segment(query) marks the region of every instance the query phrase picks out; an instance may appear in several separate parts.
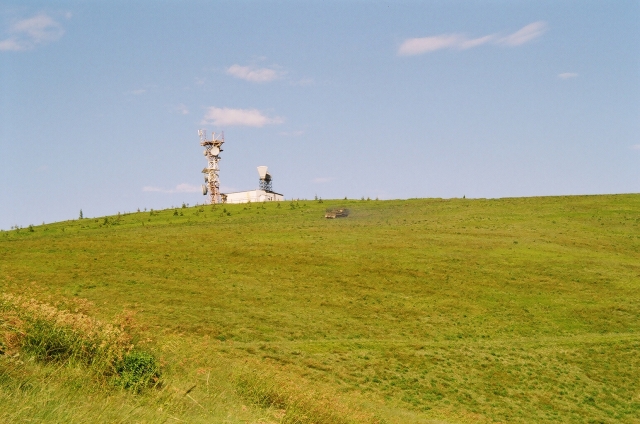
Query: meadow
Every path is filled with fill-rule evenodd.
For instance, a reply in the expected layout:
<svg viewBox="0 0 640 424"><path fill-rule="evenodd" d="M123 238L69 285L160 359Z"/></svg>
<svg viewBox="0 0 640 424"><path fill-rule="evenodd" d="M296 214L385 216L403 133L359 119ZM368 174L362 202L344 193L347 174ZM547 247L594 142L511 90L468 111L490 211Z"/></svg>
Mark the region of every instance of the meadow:
<svg viewBox="0 0 640 424"><path fill-rule="evenodd" d="M134 345L154 355L162 371L161 383L136 393L100 379L79 362L38 360L24 350L0 353L0 422L66 422L437 423L515 422L640 423L640 194L490 199L303 200L261 204L182 207L75 220L0 232L0 288L3 293L31 299L105 323L117 323L125 315ZM325 208L349 207L348 218L324 219ZM3 332L7 338L9 317L0 315Z"/></svg>

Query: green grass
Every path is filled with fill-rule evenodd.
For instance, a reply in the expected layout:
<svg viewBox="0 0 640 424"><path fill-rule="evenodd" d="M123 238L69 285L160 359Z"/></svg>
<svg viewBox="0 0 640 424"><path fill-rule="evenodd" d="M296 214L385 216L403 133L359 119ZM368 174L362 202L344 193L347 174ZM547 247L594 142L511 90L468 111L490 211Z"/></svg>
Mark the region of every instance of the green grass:
<svg viewBox="0 0 640 424"><path fill-rule="evenodd" d="M0 421L7 421L13 404L33 408L42 399L71 406L52 410L79 411L77 416L41 417L41 421L88 421L108 412L113 421L159 422L174 419L196 422L315 422L391 422L640 422L640 194L496 199L416 199L392 201L307 201L174 209L63 222L0 233L0 289L73 308L73 298L92 301L87 313L108 323L124 310L135 310L140 336L159 357L165 384L161 389L136 395L119 389L90 386L71 365L57 378L50 377L49 365L0 356ZM349 207L350 217L331 220L323 219L326 207ZM22 381L31 381L31 391L15 391ZM83 403L85 390L93 400ZM49 395L29 395L48 390Z"/></svg>

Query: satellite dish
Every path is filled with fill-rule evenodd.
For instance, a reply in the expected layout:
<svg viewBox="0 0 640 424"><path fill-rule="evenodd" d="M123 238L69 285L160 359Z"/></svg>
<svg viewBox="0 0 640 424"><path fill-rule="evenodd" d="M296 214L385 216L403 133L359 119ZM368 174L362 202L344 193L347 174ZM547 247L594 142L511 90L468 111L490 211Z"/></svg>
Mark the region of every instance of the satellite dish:
<svg viewBox="0 0 640 424"><path fill-rule="evenodd" d="M204 156L207 156L208 155L208 151L206 150L204 150L203 153Z"/></svg>
<svg viewBox="0 0 640 424"><path fill-rule="evenodd" d="M206 185L202 185L202 194L205 195L208 193L208 189Z"/></svg>
<svg viewBox="0 0 640 424"><path fill-rule="evenodd" d="M216 146L213 146L210 150L210 154L217 156L220 152L220 148Z"/></svg>
<svg viewBox="0 0 640 424"><path fill-rule="evenodd" d="M260 179L262 179L264 180L267 174L267 171L268 167L266 166L258 166L257 168L259 175Z"/></svg>

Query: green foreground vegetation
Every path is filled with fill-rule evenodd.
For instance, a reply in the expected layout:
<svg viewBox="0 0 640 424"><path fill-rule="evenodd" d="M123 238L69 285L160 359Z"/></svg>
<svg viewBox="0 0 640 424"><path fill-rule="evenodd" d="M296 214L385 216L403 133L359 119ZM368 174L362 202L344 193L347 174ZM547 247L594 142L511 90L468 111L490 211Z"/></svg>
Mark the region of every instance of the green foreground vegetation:
<svg viewBox="0 0 640 424"><path fill-rule="evenodd" d="M0 232L0 288L4 294L53 305L61 313L115 325L126 315L133 351L147 352L160 368L160 383L136 392L99 377L85 363L42 359L20 345L9 346L18 335L11 327L20 315L0 314L0 351L0 422L100 422L405 423L545 422L640 423L640 194L530 198L303 201L245 205L203 206L84 219ZM324 218L325 208L349 207L350 217L330 220Z"/></svg>

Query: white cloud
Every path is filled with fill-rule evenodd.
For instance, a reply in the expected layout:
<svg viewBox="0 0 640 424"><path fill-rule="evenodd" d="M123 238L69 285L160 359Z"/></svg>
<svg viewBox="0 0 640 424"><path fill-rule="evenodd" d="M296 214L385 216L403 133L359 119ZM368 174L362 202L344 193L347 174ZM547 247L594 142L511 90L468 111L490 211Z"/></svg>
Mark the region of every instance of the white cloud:
<svg viewBox="0 0 640 424"><path fill-rule="evenodd" d="M281 78L284 74L284 72L275 69L265 68L258 68L251 66L243 66L235 64L226 69L226 73L237 78L252 82L257 82L259 83L272 81Z"/></svg>
<svg viewBox="0 0 640 424"><path fill-rule="evenodd" d="M146 91L146 89L136 89L131 91L130 94L136 95L140 95L145 93Z"/></svg>
<svg viewBox="0 0 640 424"><path fill-rule="evenodd" d="M17 51L26 50L26 46L23 44L14 39L10 38L5 40L0 41L0 51Z"/></svg>
<svg viewBox="0 0 640 424"><path fill-rule="evenodd" d="M4 40L0 40L0 51L23 51L32 49L39 45L46 44L60 39L64 33L64 30L60 24L48 15L44 14L38 14L36 16L18 21L11 25L8 31L11 36Z"/></svg>
<svg viewBox="0 0 640 424"><path fill-rule="evenodd" d="M256 109L239 109L225 108L209 107L201 123L203 125L211 124L218 126L239 126L262 127L268 124L279 124L285 121L279 117L273 117L273 118L266 116L260 111Z"/></svg>
<svg viewBox="0 0 640 424"><path fill-rule="evenodd" d="M414 55L431 52L438 50L447 48L466 49L479 46L492 40L494 36L490 35L474 39L469 39L462 34L444 34L436 36L419 38L414 38L405 40L400 47L398 53L400 55Z"/></svg>
<svg viewBox="0 0 640 424"><path fill-rule="evenodd" d="M640 144L637 144L630 147L635 150L640 150Z"/></svg>
<svg viewBox="0 0 640 424"><path fill-rule="evenodd" d="M577 73L567 72L563 73L561 73L556 76L561 79L568 79L577 77L578 75Z"/></svg>
<svg viewBox="0 0 640 424"><path fill-rule="evenodd" d="M155 192L172 194L175 193L190 193L199 192L201 189L201 187L196 186L184 183L182 184L178 184L175 188L169 189L165 189L157 187L151 186L147 186L143 187L142 191L147 192Z"/></svg>
<svg viewBox="0 0 640 424"><path fill-rule="evenodd" d="M541 36L546 32L547 28L547 24L542 21L538 21L527 25L514 33L509 35L505 37L500 38L498 42L509 46L517 46L521 45Z"/></svg>
<svg viewBox="0 0 640 424"><path fill-rule="evenodd" d="M462 49L466 49L470 48L477 47L490 42L494 40L495 39L495 35L487 35L482 37L471 39L466 39L461 42L459 48Z"/></svg>
<svg viewBox="0 0 640 424"><path fill-rule="evenodd" d="M287 131L279 132L278 134L282 136L286 136L295 137L300 136L304 134L304 132L303 130L299 130L297 131Z"/></svg>
<svg viewBox="0 0 640 424"><path fill-rule="evenodd" d="M518 46L534 39L542 35L546 30L546 23L540 21L532 23L509 35L501 37L496 34L491 34L476 38L469 38L463 34L443 34L434 36L419 38L411 38L404 41L400 46L398 50L398 55L403 56L409 56L432 52L443 49L454 49L463 50L480 46L488 43L512 46Z"/></svg>

